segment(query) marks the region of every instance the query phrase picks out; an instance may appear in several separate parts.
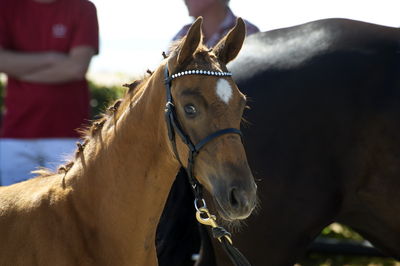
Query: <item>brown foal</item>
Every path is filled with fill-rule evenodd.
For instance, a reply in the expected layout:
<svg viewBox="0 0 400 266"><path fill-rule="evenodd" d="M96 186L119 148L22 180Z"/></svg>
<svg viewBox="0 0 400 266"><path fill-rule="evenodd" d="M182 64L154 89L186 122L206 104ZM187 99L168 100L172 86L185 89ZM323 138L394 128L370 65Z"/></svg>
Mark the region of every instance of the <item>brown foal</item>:
<svg viewBox="0 0 400 266"><path fill-rule="evenodd" d="M164 113L166 98L165 94L164 71L166 66L171 74L193 69L212 71L218 75L227 71L225 65L236 56L242 45L245 34L244 22L240 19L234 29L211 51L202 45L201 18L193 24L188 33L152 75L144 80L111 108L108 115L93 124L86 136L83 144L79 146L74 160L67 165L60 168L58 173L43 172L36 178L6 187L0 187L0 265L42 265L119 265L157 265L155 246L155 230L169 191L180 166L168 137ZM194 143L218 130L226 128L239 128L246 98L239 91L230 76L194 75L182 75L173 80L171 89L177 116L182 128ZM236 134L224 134L208 143L196 157L194 173L198 180L211 193L218 204L222 215L229 220L243 219L249 216L255 205L256 186L249 168L240 136ZM178 154L185 167L189 148L176 136Z"/></svg>

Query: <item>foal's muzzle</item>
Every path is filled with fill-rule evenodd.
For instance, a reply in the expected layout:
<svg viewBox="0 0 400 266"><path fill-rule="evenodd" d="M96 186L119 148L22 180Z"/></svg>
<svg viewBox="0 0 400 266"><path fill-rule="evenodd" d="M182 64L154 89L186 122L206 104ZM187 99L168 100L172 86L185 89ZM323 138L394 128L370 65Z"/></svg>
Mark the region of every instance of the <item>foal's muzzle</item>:
<svg viewBox="0 0 400 266"><path fill-rule="evenodd" d="M222 185L216 190L214 196L216 203L217 201L218 210L222 218L229 221L240 220L248 218L254 209L256 205L256 194L257 188L252 176L250 177L242 178L248 180L246 185L243 184L239 185L235 184L227 187L224 190Z"/></svg>

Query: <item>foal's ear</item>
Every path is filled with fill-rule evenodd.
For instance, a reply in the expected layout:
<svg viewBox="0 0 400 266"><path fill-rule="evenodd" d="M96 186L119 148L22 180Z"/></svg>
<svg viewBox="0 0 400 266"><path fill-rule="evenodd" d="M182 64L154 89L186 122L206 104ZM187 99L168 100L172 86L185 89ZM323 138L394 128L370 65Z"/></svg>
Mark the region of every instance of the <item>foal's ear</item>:
<svg viewBox="0 0 400 266"><path fill-rule="evenodd" d="M198 47L201 41L202 36L201 29L203 17L198 17L194 23L191 26L186 36L182 41L183 43L180 50L177 58L177 62L178 64L182 64L187 60L192 58L194 53Z"/></svg>
<svg viewBox="0 0 400 266"><path fill-rule="evenodd" d="M239 18L238 17L235 27L229 31L227 35L217 43L215 47L213 48L214 52L221 62L226 64L235 58L238 54L241 48L245 38L246 34L246 28L243 19Z"/></svg>

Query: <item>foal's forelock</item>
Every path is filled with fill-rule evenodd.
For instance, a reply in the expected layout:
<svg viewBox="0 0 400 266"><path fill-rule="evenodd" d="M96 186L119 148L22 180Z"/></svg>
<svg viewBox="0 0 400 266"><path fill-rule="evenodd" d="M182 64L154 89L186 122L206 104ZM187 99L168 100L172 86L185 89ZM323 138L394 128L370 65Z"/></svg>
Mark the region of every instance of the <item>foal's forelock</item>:
<svg viewBox="0 0 400 266"><path fill-rule="evenodd" d="M200 42L199 45L193 55L193 56L192 60L185 62L184 62L180 65L178 67L174 72L180 72L185 70L190 64L190 66L195 68L196 69L208 69L213 65L217 64L217 57L213 54L212 49L209 48ZM173 44L170 50L170 54L165 58L176 58L182 48L181 45L183 40L179 40L174 43ZM221 69L226 72L226 67L225 69Z"/></svg>

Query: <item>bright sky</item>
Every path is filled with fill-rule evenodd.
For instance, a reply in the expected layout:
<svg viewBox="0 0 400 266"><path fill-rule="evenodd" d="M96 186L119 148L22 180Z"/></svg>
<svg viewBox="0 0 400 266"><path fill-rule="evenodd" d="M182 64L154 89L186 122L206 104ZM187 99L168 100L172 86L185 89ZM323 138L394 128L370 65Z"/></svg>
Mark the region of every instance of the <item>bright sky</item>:
<svg viewBox="0 0 400 266"><path fill-rule="evenodd" d="M127 75L132 77L143 74L147 69L155 69L162 58L161 54L167 47L171 39L184 24L191 22L191 18L187 16L187 11L183 0L92 0L97 7L100 27L101 46L100 54L92 62L89 72L90 76L103 82L115 82L107 79L111 78L110 74L121 73L124 79ZM273 0L231 0L230 6L235 14L250 21L259 27L262 31L291 26L323 18L338 17L354 19L396 27L400 27L400 0Z"/></svg>

